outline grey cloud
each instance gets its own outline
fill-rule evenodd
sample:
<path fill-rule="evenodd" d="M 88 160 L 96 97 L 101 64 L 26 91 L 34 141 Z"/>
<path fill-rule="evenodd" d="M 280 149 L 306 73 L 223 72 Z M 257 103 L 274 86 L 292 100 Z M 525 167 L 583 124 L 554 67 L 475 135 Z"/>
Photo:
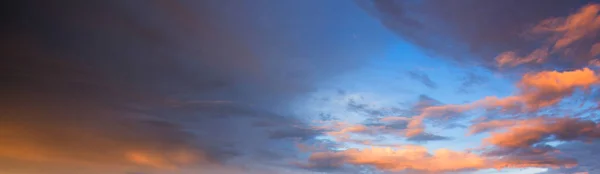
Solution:
<path fill-rule="evenodd" d="M 557 149 L 569 153 L 564 153 L 563 155 L 570 158 L 577 159 L 578 165 L 572 168 L 553 169 L 549 169 L 549 171 L 543 174 L 554 174 L 571 173 L 582 172 L 595 173 L 600 171 L 600 161 L 598 161 L 596 157 L 600 154 L 600 150 L 598 145 L 598 141 L 588 143 L 582 142 L 570 142 L 561 144 L 556 147 Z"/>
<path fill-rule="evenodd" d="M 360 103 L 355 100 L 350 100 L 348 101 L 347 106 L 347 110 L 373 118 L 378 118 L 383 116 L 399 114 L 400 113 L 404 113 L 405 111 L 396 107 L 374 107 L 364 103 Z"/>
<path fill-rule="evenodd" d="M 377 109 L 373 109 L 368 105 L 363 103 L 359 103 L 354 100 L 350 100 L 347 105 L 347 109 L 350 111 L 356 112 L 362 114 L 364 114 L 371 117 L 378 117 L 383 115 L 383 112 Z"/>
<path fill-rule="evenodd" d="M 450 140 L 451 138 L 443 136 L 431 134 L 432 133 L 423 133 L 421 134 L 407 138 L 407 141 L 420 142 L 435 141 L 446 140 Z"/>
<path fill-rule="evenodd" d="M 348 102 L 348 109 L 355 112 L 365 114 L 371 116 L 380 116 L 376 117 L 369 118 L 365 120 L 364 125 L 371 126 L 384 126 L 388 129 L 392 129 L 399 130 L 406 129 L 408 122 L 408 120 L 382 123 L 380 119 L 386 116 L 396 116 L 400 115 L 409 117 L 420 114 L 425 108 L 429 107 L 442 105 L 443 103 L 427 95 L 421 94 L 415 101 L 407 102 L 406 104 L 402 104 L 409 106 L 406 108 L 399 108 L 395 107 L 383 108 L 375 108 L 371 107 L 366 104 L 357 103 L 353 100 Z M 445 114 L 447 118 L 454 118 L 449 120 L 446 119 L 442 120 L 432 120 L 429 122 L 434 123 L 434 126 L 441 126 L 446 129 L 451 129 L 459 127 L 467 127 L 457 122 L 459 117 L 461 113 L 449 112 Z"/>
<path fill-rule="evenodd" d="M 428 75 L 422 72 L 416 71 L 408 71 L 407 73 L 408 77 L 409 77 L 414 80 L 418 81 L 424 85 L 432 89 L 433 89 L 437 88 L 437 84 L 435 82 L 430 79 Z"/>
<path fill-rule="evenodd" d="M 543 144 L 540 144 L 530 147 L 507 148 L 495 148 L 484 152 L 483 155 L 488 156 L 508 156 L 519 157 L 528 156 L 545 155 L 549 153 L 553 153 L 551 152 L 557 149 L 553 147 L 552 146 Z"/>
<path fill-rule="evenodd" d="M 306 140 L 311 139 L 318 135 L 320 135 L 324 132 L 321 131 L 307 128 L 296 128 L 292 127 L 292 128 L 281 129 L 270 131 L 270 136 L 268 137 L 275 139 L 296 138 L 301 138 L 299 139 Z"/>
<path fill-rule="evenodd" d="M 324 121 L 327 121 L 338 120 L 340 119 L 334 116 L 330 113 L 319 113 L 319 118 Z"/>
<path fill-rule="evenodd" d="M 396 122 L 392 122 L 385 125 L 387 127 L 385 128 L 391 129 L 395 129 L 399 130 L 406 129 L 408 125 L 408 121 L 394 121 Z"/>
<path fill-rule="evenodd" d="M 420 112 L 424 109 L 428 107 L 441 105 L 443 104 L 439 101 L 429 96 L 422 94 L 420 95 L 419 95 L 417 100 L 413 105 L 411 109 L 414 112 Z"/>
<path fill-rule="evenodd" d="M 344 164 L 345 157 L 343 156 L 322 156 L 314 157 L 316 156 L 311 156 L 310 160 L 309 158 L 309 163 L 307 164 L 300 165 L 300 167 L 312 170 L 319 171 L 332 171 L 341 170 Z"/>
<path fill-rule="evenodd" d="M 461 83 L 457 91 L 463 93 L 468 93 L 473 90 L 474 87 L 476 87 L 480 86 L 488 81 L 489 79 L 486 78 L 486 77 L 478 75 L 473 72 L 468 72 L 461 78 L 460 79 Z"/>

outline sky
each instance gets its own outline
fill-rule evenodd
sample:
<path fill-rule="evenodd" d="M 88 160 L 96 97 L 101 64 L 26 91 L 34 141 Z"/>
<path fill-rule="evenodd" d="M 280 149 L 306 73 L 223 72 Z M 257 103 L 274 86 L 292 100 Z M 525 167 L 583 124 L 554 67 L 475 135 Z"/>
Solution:
<path fill-rule="evenodd" d="M 3 82 L 0 86 L 0 174 L 288 174 L 600 174 L 600 115 L 600 2 L 579 0 L 326 0 L 161 0 L 53 1 L 26 0 L 3 3 L 0 75 Z"/>

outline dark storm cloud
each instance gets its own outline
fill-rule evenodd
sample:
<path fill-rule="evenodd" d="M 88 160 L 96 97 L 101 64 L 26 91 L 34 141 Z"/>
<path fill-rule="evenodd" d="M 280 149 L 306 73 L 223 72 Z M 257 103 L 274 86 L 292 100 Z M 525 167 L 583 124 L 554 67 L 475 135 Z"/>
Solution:
<path fill-rule="evenodd" d="M 338 30 L 334 26 L 349 27 L 350 23 L 328 25 L 333 21 L 340 21 L 341 16 L 325 17 L 327 10 L 319 10 L 308 15 L 291 7 L 306 4 L 294 3 L 211 1 L 101 1 L 94 2 L 72 1 L 21 1 L 5 4 L 10 16 L 2 28 L 2 58 L 0 77 L 4 80 L 1 88 L 0 143 L 0 162 L 17 166 L 36 161 L 37 166 L 20 172 L 16 166 L 14 173 L 44 170 L 48 173 L 88 173 L 93 170 L 101 173 L 142 172 L 166 168 L 218 164 L 243 156 L 260 155 L 261 150 L 268 149 L 285 157 L 295 157 L 292 139 L 308 140 L 322 132 L 309 130 L 301 117 L 297 117 L 289 110 L 291 101 L 314 89 L 313 83 L 357 66 L 366 52 L 348 52 L 336 47 L 357 48 L 376 47 L 375 40 L 365 40 L 348 44 L 336 44 L 325 34 Z M 36 154 L 28 154 L 23 147 L 35 150 Z M 85 166 L 86 162 L 90 162 L 103 166 Z M 119 166 L 136 166 L 124 170 Z M 278 15 L 283 13 L 292 13 L 300 15 Z M 266 12 L 260 8 L 274 9 Z M 293 24 L 287 21 L 302 21 Z"/>
<path fill-rule="evenodd" d="M 433 89 L 437 88 L 437 84 L 433 81 L 430 79 L 428 75 L 422 72 L 416 71 L 408 71 L 407 74 L 411 79 L 415 80 L 432 89 Z"/>
<path fill-rule="evenodd" d="M 439 1 L 429 0 L 425 1 L 401 0 L 357 0 L 358 4 L 371 14 L 380 20 L 383 25 L 403 38 L 420 46 L 424 49 L 445 57 L 450 57 L 467 66 L 471 63 L 482 64 L 491 68 L 495 68 L 495 57 L 505 51 L 515 51 L 520 55 L 527 55 L 547 43 L 550 34 L 544 33 L 532 33 L 532 28 L 548 18 L 564 17 L 577 12 L 579 8 L 593 1 L 579 0 L 570 1 L 560 0 L 540 0 L 522 1 L 518 0 L 492 1 L 467 0 L 459 1 Z M 558 55 L 542 65 L 563 68 L 577 68 L 587 64 L 590 59 L 589 51 L 593 43 L 598 40 L 592 37 L 586 41 L 572 45 L 566 55 Z"/>

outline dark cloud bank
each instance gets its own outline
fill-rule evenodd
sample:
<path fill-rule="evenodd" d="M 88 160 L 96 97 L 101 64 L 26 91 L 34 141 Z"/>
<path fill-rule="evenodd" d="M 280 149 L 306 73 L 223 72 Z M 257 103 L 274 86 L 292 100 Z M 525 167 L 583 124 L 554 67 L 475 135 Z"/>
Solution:
<path fill-rule="evenodd" d="M 517 51 L 517 53 L 526 55 L 547 42 L 548 35 L 537 35 L 529 32 L 536 25 L 542 21 L 551 18 L 564 17 L 576 12 L 583 6 L 596 1 L 582 0 L 532 0 L 528 1 L 510 0 L 503 1 L 487 0 L 482 1 L 476 0 L 447 1 L 385 0 L 357 0 L 358 4 L 375 17 L 379 19 L 382 24 L 402 38 L 418 45 L 422 48 L 438 56 L 447 57 L 458 61 L 460 65 L 482 65 L 495 69 L 494 58 L 504 51 Z M 598 41 L 598 37 L 591 37 L 574 46 L 568 54 L 558 55 L 538 66 L 556 68 L 577 68 L 588 63 L 593 57 L 587 55 L 592 44 Z"/>
<path fill-rule="evenodd" d="M 24 173 L 44 171 L 44 173 L 83 173 L 164 172 L 176 168 L 204 168 L 199 172 L 247 173 L 263 164 L 276 167 L 288 165 L 286 158 L 295 159 L 295 142 L 309 140 L 322 133 L 307 128 L 305 116 L 291 115 L 290 102 L 316 88 L 313 84 L 334 74 L 351 69 L 361 62 L 359 58 L 368 52 L 358 51 L 349 54 L 345 49 L 376 47 L 375 40 L 364 40 L 360 43 L 338 43 L 338 39 L 326 39 L 325 34 L 339 29 L 357 27 L 343 22 L 344 16 L 327 16 L 325 7 L 315 7 L 309 13 L 292 7 L 306 5 L 300 2 L 244 1 L 22 1 L 5 3 L 3 12 L 8 16 L 2 27 L 2 59 L 0 76 L 2 80 L 0 111 L 0 172 Z M 266 168 L 256 171 L 262 173 L 270 171 Z"/>

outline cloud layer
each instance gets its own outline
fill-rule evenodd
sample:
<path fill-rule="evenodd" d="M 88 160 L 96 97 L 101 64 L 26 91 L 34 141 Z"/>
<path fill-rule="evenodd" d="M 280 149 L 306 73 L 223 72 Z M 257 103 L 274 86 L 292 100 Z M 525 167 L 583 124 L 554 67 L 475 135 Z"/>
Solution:
<path fill-rule="evenodd" d="M 317 2 L 277 3 L 262 1 L 251 2 L 210 1 L 112 1 L 92 2 L 68 1 L 58 2 L 28 1 L 7 3 L 9 19 L 3 26 L 1 76 L 3 80 L 0 121 L 0 174 L 5 168 L 11 173 L 88 173 L 95 171 L 102 173 L 150 172 L 155 173 L 217 172 L 234 173 L 270 173 L 290 165 L 283 158 L 296 159 L 295 141 L 310 141 L 322 132 L 309 129 L 307 116 L 297 116 L 292 111 L 291 103 L 316 88 L 315 84 L 335 74 L 349 70 L 360 64 L 362 56 L 370 52 L 369 48 L 376 48 L 379 37 L 366 37 L 360 42 L 349 43 L 332 36 L 321 36 L 344 28 L 358 27 L 351 23 L 335 25 L 330 21 L 339 21 L 340 16 L 331 16 L 324 10 L 316 12 L 280 10 L 266 11 L 260 9 L 285 9 Z M 343 50 L 361 48 L 351 54 Z M 291 24 L 289 20 L 302 22 Z M 316 26 L 307 29 L 300 26 Z M 22 167 L 34 163 L 34 167 Z"/>

